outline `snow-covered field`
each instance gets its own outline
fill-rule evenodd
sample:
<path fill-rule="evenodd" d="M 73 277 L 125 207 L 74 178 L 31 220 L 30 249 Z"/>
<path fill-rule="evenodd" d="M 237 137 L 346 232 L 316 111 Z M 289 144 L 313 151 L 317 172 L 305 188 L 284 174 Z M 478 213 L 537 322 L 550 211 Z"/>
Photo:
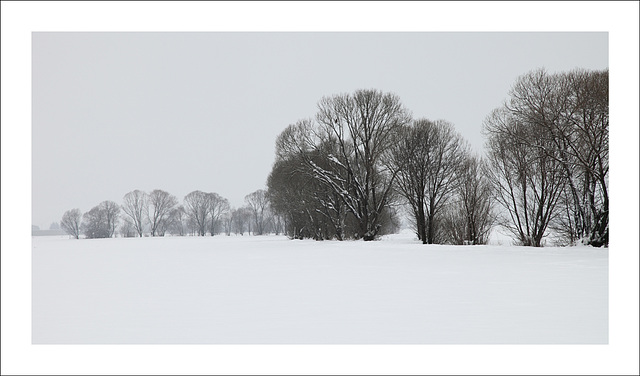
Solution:
<path fill-rule="evenodd" d="M 292 241 L 282 236 L 127 238 L 86 240 L 73 240 L 66 237 L 32 237 L 32 340 L 35 344 L 454 344 L 608 344 L 608 250 L 585 247 L 559 248 L 533 248 L 502 246 L 424 246 L 407 232 L 374 242 L 338 242 Z"/>

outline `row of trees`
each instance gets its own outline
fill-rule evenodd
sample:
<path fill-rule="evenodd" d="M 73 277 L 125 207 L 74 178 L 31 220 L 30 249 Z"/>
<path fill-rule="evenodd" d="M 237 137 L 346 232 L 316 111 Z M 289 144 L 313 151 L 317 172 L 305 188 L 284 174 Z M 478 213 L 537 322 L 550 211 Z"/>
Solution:
<path fill-rule="evenodd" d="M 486 138 L 486 159 L 471 152 L 468 144 L 455 130 L 453 125 L 443 120 L 413 119 L 396 95 L 373 90 L 359 90 L 354 93 L 324 97 L 319 101 L 315 117 L 302 120 L 287 127 L 277 138 L 275 162 L 267 181 L 269 201 L 274 212 L 282 218 L 286 234 L 293 238 L 372 240 L 397 228 L 399 215 L 403 209 L 409 213 L 416 233 L 423 243 L 485 244 L 492 228 L 497 224 L 508 230 L 520 245 L 541 246 L 549 235 L 562 244 L 574 244 L 579 241 L 596 246 L 608 245 L 608 71 L 576 71 L 553 74 L 538 70 L 521 76 L 510 91 L 508 100 L 485 119 L 482 130 Z"/>
<path fill-rule="evenodd" d="M 110 238 L 119 233 L 122 237 L 163 236 L 167 233 L 180 236 L 189 234 L 200 236 L 219 234 L 223 232 L 229 236 L 232 232 L 241 235 L 248 233 L 259 235 L 269 232 L 279 233 L 282 227 L 280 218 L 272 214 L 269 208 L 266 190 L 258 190 L 245 197 L 245 206 L 237 209 L 231 208 L 228 200 L 216 193 L 208 193 L 197 190 L 186 195 L 181 205 L 175 196 L 165 191 L 157 189 L 148 193 L 137 189 L 124 195 L 121 206 L 112 201 L 104 201 L 84 214 L 78 209 L 67 210 L 63 215 L 59 226 L 76 239 L 83 235 L 87 238 Z"/>
<path fill-rule="evenodd" d="M 285 219 L 286 232 L 294 238 L 341 239 L 349 238 L 371 240 L 397 228 L 399 215 L 404 205 L 412 216 L 415 230 L 424 244 L 447 242 L 461 244 L 468 242 L 475 244 L 485 243 L 494 218 L 488 183 L 483 175 L 484 163 L 479 157 L 472 155 L 469 146 L 447 121 L 413 120 L 409 112 L 395 95 L 374 90 L 361 90 L 354 93 L 323 98 L 319 103 L 316 118 L 300 121 L 286 128 L 276 140 L 276 161 L 267 182 L 273 209 Z"/>
<path fill-rule="evenodd" d="M 608 246 L 608 71 L 575 71 L 553 74 L 538 69 L 519 77 L 504 104 L 492 112 L 483 123 L 486 156 L 475 155 L 450 122 L 442 120 L 414 119 L 396 95 L 375 90 L 364 90 L 321 98 L 315 116 L 288 126 L 277 138 L 274 164 L 267 180 L 267 190 L 259 190 L 245 197 L 246 207 L 231 210 L 227 200 L 215 193 L 190 192 L 179 206 L 175 197 L 159 189 L 149 193 L 134 191 L 125 195 L 121 206 L 107 200 L 83 215 L 76 209 L 65 213 L 60 226 L 77 238 L 83 233 L 88 238 L 115 236 L 121 209 L 123 222 L 120 231 L 123 236 L 161 236 L 168 232 L 179 235 L 196 235 L 251 232 L 259 235 L 269 232 L 283 232 L 292 238 L 373 240 L 383 234 L 397 230 L 402 214 L 408 213 L 415 231 L 422 243 L 485 244 L 493 227 L 497 224 L 510 232 L 518 244 L 541 247 L 548 236 L 562 244 L 574 244 L 579 241 L 596 246 Z"/>

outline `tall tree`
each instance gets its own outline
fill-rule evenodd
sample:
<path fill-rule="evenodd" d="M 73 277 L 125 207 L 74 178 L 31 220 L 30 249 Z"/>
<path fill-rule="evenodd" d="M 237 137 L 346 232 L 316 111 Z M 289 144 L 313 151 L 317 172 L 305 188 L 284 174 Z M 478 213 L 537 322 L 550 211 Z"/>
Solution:
<path fill-rule="evenodd" d="M 148 216 L 148 194 L 139 190 L 134 190 L 124 195 L 122 208 L 127 217 L 127 219 L 133 226 L 139 237 L 143 236 L 145 220 Z"/>
<path fill-rule="evenodd" d="M 520 148 L 519 152 L 527 151 L 520 159 L 525 174 L 538 173 L 540 182 L 530 181 L 528 185 L 518 184 L 522 195 L 527 186 L 535 198 L 527 200 L 529 204 L 535 199 L 545 204 L 539 212 L 530 214 L 534 219 L 541 218 L 541 228 L 550 229 L 564 237 L 571 243 L 582 238 L 589 244 L 599 247 L 608 243 L 608 70 L 592 72 L 581 70 L 564 73 L 549 74 L 542 68 L 519 77 L 509 93 L 509 98 L 501 109 L 495 111 L 486 121 L 485 129 L 489 136 L 488 147 L 493 150 L 494 170 L 502 177 L 502 181 L 496 180 L 497 185 L 506 185 L 506 169 L 518 169 L 498 161 L 497 149 L 503 149 L 503 159 L 516 156 L 516 152 L 508 153 L 514 146 Z M 522 227 L 517 221 L 519 216 L 526 224 L 528 219 L 520 209 L 518 217 L 513 209 L 513 227 Z M 548 188 L 543 196 L 541 189 L 544 185 Z M 533 236 L 536 244 L 535 235 L 525 234 L 517 237 Z M 536 170 L 527 172 L 526 168 Z M 547 216 L 540 214 L 546 212 Z"/>
<path fill-rule="evenodd" d="M 468 151 L 468 145 L 455 131 L 453 125 L 445 121 L 431 121 L 424 118 L 413 122 L 411 126 L 405 127 L 391 150 L 393 164 L 398 172 L 397 183 L 399 190 L 409 205 L 413 214 L 416 229 L 419 239 L 425 244 L 439 243 L 444 240 L 441 231 L 440 215 L 450 199 L 459 186 L 461 174 Z"/>
<path fill-rule="evenodd" d="M 319 125 L 316 133 L 319 139 L 316 145 L 335 145 L 335 152 L 326 156 L 334 164 L 329 170 L 310 161 L 316 177 L 334 191 L 357 220 L 359 227 L 358 237 L 371 241 L 376 238 L 382 226 L 381 222 L 383 210 L 389 203 L 395 171 L 390 170 L 384 162 L 385 151 L 392 144 L 394 134 L 398 128 L 410 122 L 410 115 L 396 95 L 375 90 L 359 90 L 352 94 L 337 95 L 323 98 L 319 103 L 316 119 Z"/>
<path fill-rule="evenodd" d="M 596 71 L 575 70 L 570 72 L 550 76 L 562 90 L 562 94 L 567 100 L 560 117 L 556 121 L 543 123 L 547 131 L 553 139 L 567 177 L 566 192 L 562 207 L 567 215 L 559 216 L 553 227 L 566 235 L 569 243 L 574 243 L 579 240 L 597 247 L 608 244 L 608 212 L 609 200 L 608 195 L 609 147 L 608 136 L 609 122 L 608 99 L 608 70 Z"/>
<path fill-rule="evenodd" d="M 551 158 L 548 154 L 552 149 L 549 138 L 544 136 L 533 124 L 521 122 L 504 111 L 497 110 L 484 122 L 484 129 L 487 136 L 488 158 L 490 166 L 490 177 L 498 203 L 506 210 L 507 217 L 502 216 L 501 225 L 509 230 L 522 245 L 541 247 L 543 238 L 547 235 L 548 226 L 556 214 L 555 209 L 565 184 L 565 176 L 556 156 Z"/>

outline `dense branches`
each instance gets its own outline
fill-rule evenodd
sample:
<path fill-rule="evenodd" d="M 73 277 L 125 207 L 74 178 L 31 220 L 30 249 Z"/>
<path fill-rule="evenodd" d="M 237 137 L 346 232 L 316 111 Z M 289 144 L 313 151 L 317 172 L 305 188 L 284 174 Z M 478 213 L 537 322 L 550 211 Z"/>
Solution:
<path fill-rule="evenodd" d="M 167 228 L 170 213 L 177 204 L 177 200 L 174 196 L 163 190 L 155 189 L 148 196 L 148 208 L 149 206 L 148 218 L 151 228 L 151 236 L 155 236 L 158 235 L 163 236 Z"/>
<path fill-rule="evenodd" d="M 260 189 L 244 197 L 248 208 L 251 212 L 255 227 L 254 228 L 254 234 L 259 235 L 264 234 L 265 228 L 265 215 L 268 208 L 269 200 L 268 202 L 267 191 Z"/>
<path fill-rule="evenodd" d="M 391 198 L 392 186 L 396 171 L 389 169 L 384 160 L 385 151 L 391 146 L 398 129 L 410 121 L 410 115 L 395 95 L 374 90 L 360 90 L 351 95 L 339 95 L 323 98 L 318 105 L 318 112 L 316 118 L 318 122 L 317 133 L 321 145 L 326 144 L 330 145 L 335 153 L 331 153 L 326 156 L 333 164 L 333 169 L 325 169 L 317 165 L 313 165 L 316 178 L 331 188 L 341 199 L 357 221 L 359 228 L 357 236 L 367 240 L 373 240 L 378 234 L 382 226 L 381 218 Z"/>
<path fill-rule="evenodd" d="M 454 244 L 486 244 L 489 239 L 490 232 L 496 220 L 496 215 L 492 188 L 489 179 L 486 165 L 480 157 L 474 156 L 468 156 L 464 162 L 460 175 L 460 182 L 451 203 L 445 213 L 443 221 L 443 229 L 446 242 Z"/>
<path fill-rule="evenodd" d="M 184 197 L 184 209 L 190 224 L 195 233 L 203 237 L 206 233 L 207 221 L 210 207 L 209 206 L 209 200 L 207 194 L 198 190 L 190 193 Z"/>
<path fill-rule="evenodd" d="M 366 240 L 373 240 L 378 236 L 388 214 L 392 196 L 392 184 L 396 173 L 385 162 L 385 153 L 392 142 L 397 129 L 410 121 L 409 114 L 397 96 L 374 90 L 360 90 L 352 94 L 337 95 L 323 98 L 318 104 L 318 111 L 314 120 L 303 120 L 285 129 L 276 142 L 276 162 L 269 181 L 270 195 L 275 209 L 280 211 L 288 221 L 289 230 L 293 227 L 296 237 L 305 236 L 321 239 L 332 237 L 343 239 L 346 234 Z M 287 203 L 284 199 L 287 191 L 300 198 L 296 204 Z"/>
<path fill-rule="evenodd" d="M 542 69 L 520 77 L 510 91 L 510 98 L 501 109 L 497 109 L 485 120 L 484 127 L 492 179 L 498 200 L 508 214 L 502 224 L 514 233 L 522 244 L 539 246 L 549 227 L 569 244 L 581 238 L 585 238 L 587 243 L 599 246 L 608 244 L 608 71 L 592 72 L 576 71 L 560 74 L 549 74 Z"/>
<path fill-rule="evenodd" d="M 316 239 L 349 238 L 372 240 L 379 236 L 385 225 L 395 223 L 397 193 L 404 198 L 411 210 L 419 238 L 426 244 L 448 240 L 441 229 L 442 214 L 457 193 L 469 147 L 455 131 L 452 124 L 442 121 L 433 122 L 425 119 L 414 121 L 395 95 L 372 91 L 360 90 L 351 95 L 340 95 L 323 98 L 319 103 L 315 120 L 303 120 L 286 128 L 276 140 L 276 160 L 268 180 L 269 195 L 273 209 L 284 216 L 288 235 L 297 238 L 308 237 Z M 485 241 L 490 222 L 485 219 L 481 229 L 474 229 L 474 242 Z M 488 214 L 489 210 L 479 210 L 477 215 Z"/>
<path fill-rule="evenodd" d="M 104 201 L 97 206 L 93 208 L 88 212 L 83 215 L 83 219 L 82 228 L 83 232 L 87 238 L 109 238 L 114 236 L 119 219 L 120 208 L 114 201 Z"/>
<path fill-rule="evenodd" d="M 79 239 L 80 233 L 80 228 L 82 216 L 81 210 L 77 209 L 73 209 L 65 212 L 60 223 L 61 228 L 65 230 L 68 234 L 72 236 L 76 239 Z"/>
<path fill-rule="evenodd" d="M 440 219 L 441 214 L 460 184 L 464 165 L 468 152 L 468 146 L 455 131 L 452 124 L 442 121 L 433 122 L 425 119 L 414 121 L 412 125 L 404 128 L 391 151 L 394 166 L 398 172 L 397 187 L 409 205 L 415 221 L 415 227 L 419 238 L 425 244 L 439 243 L 445 240 L 440 230 L 441 226 Z"/>
<path fill-rule="evenodd" d="M 220 223 L 222 216 L 230 210 L 230 206 L 228 200 L 222 197 L 219 194 L 211 192 L 213 193 L 207 193 L 206 197 L 208 209 L 209 223 L 210 234 L 213 236 L 217 233 L 218 224 Z"/>
<path fill-rule="evenodd" d="M 142 237 L 144 229 L 144 225 L 148 215 L 148 195 L 144 192 L 139 190 L 135 190 L 124 195 L 122 208 L 126 216 L 125 220 L 131 224 L 139 236 Z"/>

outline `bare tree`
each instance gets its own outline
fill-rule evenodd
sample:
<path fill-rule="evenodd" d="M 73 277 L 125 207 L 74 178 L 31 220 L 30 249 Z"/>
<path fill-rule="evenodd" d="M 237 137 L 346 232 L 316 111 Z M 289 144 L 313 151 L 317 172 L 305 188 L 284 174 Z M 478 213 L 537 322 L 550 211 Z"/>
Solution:
<path fill-rule="evenodd" d="M 526 189 L 536 197 L 528 200 L 529 208 L 534 199 L 544 204 L 539 212 L 524 217 L 524 203 L 517 216 L 512 208 L 514 228 L 522 227 L 524 234 L 516 231 L 518 237 L 533 237 L 533 243 L 537 243 L 535 234 L 527 233 L 526 227 L 516 223 L 519 218 L 526 223 L 532 218 L 541 220 L 539 230 L 549 228 L 572 244 L 579 239 L 586 239 L 587 243 L 596 246 L 608 245 L 608 70 L 592 72 L 580 70 L 567 73 L 549 74 L 542 68 L 519 77 L 509 93 L 509 100 L 487 120 L 485 128 L 490 138 L 488 145 L 494 152 L 494 171 L 502 171 L 500 185 L 510 189 L 509 184 L 506 180 L 506 169 L 519 169 L 512 162 L 510 166 L 496 160 L 502 150 L 503 160 L 516 157 L 518 153 L 527 152 L 518 158 L 518 162 L 531 181 L 525 186 L 523 177 L 519 177 L 518 187 L 522 196 Z M 532 173 L 538 175 L 538 180 L 531 180 Z M 511 202 L 511 208 L 516 206 Z"/>
<path fill-rule="evenodd" d="M 320 140 L 317 145 L 335 144 L 335 154 L 326 155 L 328 159 L 334 163 L 331 169 L 326 169 L 310 161 L 317 179 L 330 187 L 341 199 L 347 208 L 357 219 L 359 226 L 358 236 L 366 240 L 376 239 L 382 225 L 380 221 L 384 208 L 388 205 L 395 173 L 387 168 L 383 161 L 385 150 L 389 147 L 398 128 L 410 121 L 410 114 L 403 106 L 397 96 L 375 90 L 358 90 L 352 95 L 339 95 L 323 98 L 318 105 L 318 113 L 316 118 L 319 124 L 317 136 Z"/>
<path fill-rule="evenodd" d="M 217 226 L 220 220 L 222 215 L 230 210 L 230 205 L 227 199 L 222 197 L 216 193 L 207 193 L 206 196 L 208 209 L 209 225 L 211 236 L 214 236 L 217 232 Z"/>
<path fill-rule="evenodd" d="M 434 122 L 426 119 L 422 119 L 413 122 L 411 126 L 404 128 L 391 151 L 394 167 L 398 171 L 397 185 L 400 192 L 410 206 L 415 222 L 416 231 L 420 240 L 425 244 L 439 243 L 444 240 L 442 233 L 438 231 L 441 227 L 439 222 L 441 213 L 452 196 L 459 186 L 461 173 L 468 151 L 468 145 L 455 131 L 452 124 L 445 121 L 438 121 Z"/>
<path fill-rule="evenodd" d="M 183 206 L 182 205 L 174 207 L 169 214 L 167 222 L 167 227 L 169 232 L 174 235 L 184 236 L 186 231 L 187 223 L 186 212 Z"/>
<path fill-rule="evenodd" d="M 164 236 L 164 233 L 167 226 L 167 222 L 170 212 L 178 203 L 176 197 L 163 190 L 155 189 L 148 196 L 148 204 L 149 208 L 148 213 L 148 218 L 151 228 L 151 236 L 155 236 L 157 235 Z"/>
<path fill-rule="evenodd" d="M 269 201 L 267 195 L 267 191 L 260 189 L 256 191 L 249 194 L 245 197 L 245 201 L 252 214 L 255 226 L 254 231 L 254 235 L 264 235 L 265 219 L 265 210 L 267 209 Z"/>
<path fill-rule="evenodd" d="M 72 236 L 76 239 L 79 239 L 80 233 L 80 229 L 82 214 L 79 209 L 72 209 L 65 212 L 60 223 L 61 228 L 68 234 Z"/>
<path fill-rule="evenodd" d="M 277 145 L 277 159 L 267 181 L 269 201 L 276 221 L 280 219 L 287 235 L 292 238 L 313 238 L 317 240 L 335 238 L 342 241 L 346 235 L 346 224 L 347 212 L 341 198 L 331 187 L 317 179 L 309 162 L 327 171 L 331 169 L 332 162 L 326 158 L 327 153 L 315 151 L 308 152 L 304 158 L 299 150 L 290 155 L 278 153 L 279 148 Z M 279 139 L 287 134 L 286 129 Z"/>
<path fill-rule="evenodd" d="M 90 210 L 88 212 L 84 213 L 82 223 L 81 229 L 84 234 L 86 238 L 90 239 L 101 238 L 105 238 L 109 237 L 109 231 L 105 213 L 99 206 L 95 206 Z"/>
<path fill-rule="evenodd" d="M 93 208 L 88 212 L 84 214 L 83 219 L 82 230 L 87 238 L 109 238 L 114 236 L 119 220 L 120 207 L 114 201 L 104 201 L 97 206 Z"/>
<path fill-rule="evenodd" d="M 445 222 L 444 229 L 448 242 L 455 244 L 486 244 L 492 228 L 496 220 L 491 183 L 488 179 L 486 164 L 479 156 L 468 156 L 461 172 L 460 182 L 453 201 L 445 215 Z"/>
<path fill-rule="evenodd" d="M 184 197 L 184 204 L 185 212 L 195 231 L 200 236 L 205 236 L 209 211 L 209 202 L 207 194 L 201 191 L 195 190 Z"/>
<path fill-rule="evenodd" d="M 502 216 L 501 225 L 509 230 L 522 245 L 541 247 L 543 238 L 547 235 L 548 226 L 556 214 L 555 209 L 564 187 L 566 176 L 558 160 L 558 156 L 549 156 L 553 149 L 551 142 L 534 124 L 522 122 L 504 110 L 496 110 L 484 121 L 484 131 L 487 137 L 488 160 L 491 167 L 490 176 L 497 201 L 506 211 L 507 217 Z"/>
<path fill-rule="evenodd" d="M 238 234 L 243 235 L 245 231 L 251 231 L 250 224 L 252 215 L 251 210 L 247 207 L 242 207 L 233 211 L 232 216 L 233 220 L 232 224 L 233 230 L 236 235 Z"/>
<path fill-rule="evenodd" d="M 134 237 L 136 234 L 134 227 L 130 221 L 131 220 L 129 220 L 125 218 L 121 226 L 120 227 L 120 233 L 122 237 Z"/>
<path fill-rule="evenodd" d="M 108 233 L 108 237 L 112 237 L 115 235 L 117 227 L 119 222 L 120 216 L 120 206 L 116 203 L 112 201 L 103 201 L 100 205 L 101 209 L 104 210 L 107 223 Z"/>
<path fill-rule="evenodd" d="M 392 223 L 393 183 L 396 172 L 387 161 L 386 150 L 394 143 L 393 139 L 398 129 L 410 121 L 409 111 L 404 108 L 397 96 L 374 90 L 359 90 L 352 95 L 346 94 L 323 98 L 319 103 L 315 120 L 302 120 L 286 128 L 276 140 L 276 162 L 268 183 L 271 199 L 275 213 L 284 217 L 288 235 L 295 238 L 308 237 L 319 239 L 352 237 L 372 241 L 383 231 L 393 228 Z"/>
<path fill-rule="evenodd" d="M 270 217 L 271 222 L 271 226 L 275 235 L 279 235 L 284 232 L 285 222 L 284 218 L 280 215 L 274 212 L 273 212 Z"/>
<path fill-rule="evenodd" d="M 143 236 L 145 220 L 148 216 L 148 195 L 144 192 L 139 190 L 135 190 L 126 194 L 123 199 L 124 202 L 122 206 L 123 210 L 139 236 Z"/>
<path fill-rule="evenodd" d="M 541 123 L 553 141 L 567 178 L 566 192 L 560 206 L 564 214 L 558 216 L 552 225 L 553 229 L 565 235 L 565 239 L 571 244 L 581 240 L 588 244 L 599 247 L 603 245 L 608 246 L 608 210 L 609 203 L 608 192 L 609 150 L 608 133 L 609 123 L 608 100 L 608 71 L 592 71 L 576 70 L 568 73 L 549 75 L 548 79 L 554 82 L 556 89 L 565 100 L 557 118 Z"/>
<path fill-rule="evenodd" d="M 233 221 L 233 214 L 235 213 L 235 209 L 230 209 L 221 215 L 221 223 L 222 221 L 224 231 L 227 236 L 230 236 L 232 231 Z"/>

